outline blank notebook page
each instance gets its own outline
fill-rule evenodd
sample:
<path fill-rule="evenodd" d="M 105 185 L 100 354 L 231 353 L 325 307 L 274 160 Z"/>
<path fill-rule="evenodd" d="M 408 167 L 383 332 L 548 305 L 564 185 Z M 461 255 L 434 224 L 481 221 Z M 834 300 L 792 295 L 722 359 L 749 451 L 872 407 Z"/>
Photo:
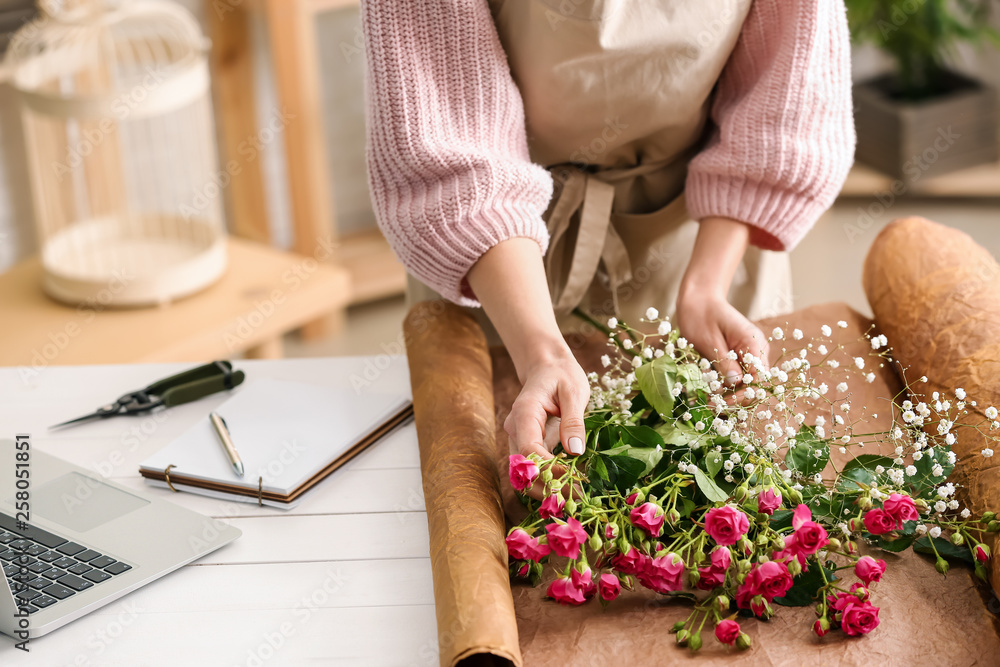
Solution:
<path fill-rule="evenodd" d="M 245 385 L 215 411 L 226 421 L 236 448 L 244 464 L 245 475 L 242 479 L 236 474 L 207 415 L 192 428 L 142 463 L 140 468 L 161 472 L 172 463 L 171 473 L 241 486 L 257 491 L 259 476 L 263 478 L 263 490 L 288 495 L 320 470 L 335 460 L 409 403 L 409 395 L 367 392 L 361 395 L 352 390 L 270 379 L 259 379 Z"/>

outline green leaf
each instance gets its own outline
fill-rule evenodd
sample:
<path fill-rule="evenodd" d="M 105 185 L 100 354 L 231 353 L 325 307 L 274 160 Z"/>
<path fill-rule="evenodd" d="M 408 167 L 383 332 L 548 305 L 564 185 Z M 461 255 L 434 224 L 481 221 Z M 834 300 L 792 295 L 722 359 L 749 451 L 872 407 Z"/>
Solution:
<path fill-rule="evenodd" d="M 709 477 L 714 478 L 723 467 L 723 458 L 720 452 L 712 451 L 708 453 L 705 459 L 706 466 Z"/>
<path fill-rule="evenodd" d="M 652 447 L 661 446 L 665 444 L 664 440 L 654 429 L 647 426 L 621 425 L 622 437 L 624 443 L 634 446 Z"/>
<path fill-rule="evenodd" d="M 784 597 L 774 599 L 775 603 L 785 606 L 807 606 L 813 603 L 818 592 L 825 584 L 822 571 L 826 572 L 827 581 L 835 581 L 837 578 L 833 570 L 825 568 L 816 562 L 810 562 L 808 569 L 802 572 L 799 576 L 795 577 L 793 585 Z"/>
<path fill-rule="evenodd" d="M 919 497 L 935 494 L 935 488 L 941 485 L 954 469 L 954 464 L 947 463 L 946 454 L 947 450 L 943 447 L 935 447 L 924 450 L 920 460 L 913 463 L 917 470 L 917 474 L 906 479 L 912 496 Z M 942 475 L 936 476 L 932 474 L 933 467 L 939 463 L 942 467 Z"/>
<path fill-rule="evenodd" d="M 858 491 L 860 487 L 855 483 L 858 482 L 870 486 L 876 479 L 875 467 L 880 466 L 887 468 L 893 466 L 893 461 L 888 457 L 878 455 L 864 454 L 856 457 L 845 465 L 837 482 L 837 489 L 845 493 Z"/>
<path fill-rule="evenodd" d="M 830 454 L 828 441 L 817 438 L 813 427 L 803 427 L 796 438 L 796 446 L 788 450 L 785 461 L 787 467 L 804 475 L 810 476 L 822 471 L 829 461 Z"/>
<path fill-rule="evenodd" d="M 914 542 L 913 546 L 913 550 L 919 553 L 934 554 L 934 548 L 932 548 L 930 540 L 933 540 L 933 545 L 937 549 L 937 553 L 944 557 L 958 559 L 970 564 L 975 562 L 973 555 L 970 549 L 967 545 L 956 546 L 946 539 L 941 537 L 935 538 L 924 536 Z"/>
<path fill-rule="evenodd" d="M 635 370 L 636 380 L 641 392 L 651 407 L 665 419 L 671 419 L 674 402 L 672 392 L 676 370 L 676 364 L 670 357 L 666 355 L 642 365 Z"/>
<path fill-rule="evenodd" d="M 645 465 L 642 461 L 624 455 L 610 456 L 609 461 L 613 462 L 617 468 L 617 479 L 615 482 L 615 486 L 619 491 L 624 492 L 629 490 L 635 485 L 642 473 Z"/>
<path fill-rule="evenodd" d="M 792 524 L 793 514 L 793 510 L 776 510 L 773 514 L 769 522 L 772 529 L 778 531 L 785 529 L 791 528 Z"/>
<path fill-rule="evenodd" d="M 685 393 L 692 394 L 698 391 L 707 392 L 709 387 L 704 380 L 702 372 L 696 364 L 692 363 L 678 365 L 676 373 L 676 379 L 683 384 Z"/>
<path fill-rule="evenodd" d="M 914 542 L 916 535 L 914 534 L 907 535 L 905 534 L 895 540 L 890 540 L 883 538 L 878 538 L 875 540 L 878 546 L 883 550 L 896 553 L 904 551 L 911 546 Z"/>
<path fill-rule="evenodd" d="M 699 468 L 695 468 L 694 474 L 697 485 L 700 490 L 710 502 L 724 502 L 728 500 L 729 496 L 708 476 Z"/>
<path fill-rule="evenodd" d="M 615 459 L 616 460 L 621 457 L 626 457 L 640 462 L 644 465 L 638 474 L 639 478 L 650 473 L 659 462 L 665 453 L 661 450 L 645 447 L 636 447 L 629 445 L 622 444 L 613 448 L 602 451 L 601 454 Z"/>
<path fill-rule="evenodd" d="M 691 515 L 696 506 L 693 501 L 684 497 L 680 497 L 681 506 L 679 512 L 682 517 L 687 517 Z"/>
<path fill-rule="evenodd" d="M 606 482 L 610 481 L 607 467 L 604 461 L 604 457 L 600 455 L 594 457 L 589 470 L 598 478 Z"/>
<path fill-rule="evenodd" d="M 688 446 L 692 443 L 698 441 L 699 435 L 694 429 L 679 422 L 672 421 L 663 423 L 655 428 L 656 432 L 663 439 L 664 445 L 683 446 Z"/>

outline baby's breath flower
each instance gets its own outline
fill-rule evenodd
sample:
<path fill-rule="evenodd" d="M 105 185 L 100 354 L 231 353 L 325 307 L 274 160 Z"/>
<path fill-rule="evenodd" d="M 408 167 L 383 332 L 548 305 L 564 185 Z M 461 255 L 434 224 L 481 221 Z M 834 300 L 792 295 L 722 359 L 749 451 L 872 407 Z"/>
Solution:
<path fill-rule="evenodd" d="M 610 366 L 611 362 L 610 357 L 607 355 L 603 355 L 600 360 L 602 365 L 602 366 L 606 368 Z"/>
<path fill-rule="evenodd" d="M 917 473 L 917 469 L 914 465 L 910 465 L 905 468 L 905 472 L 907 476 L 914 477 Z"/>
<path fill-rule="evenodd" d="M 793 339 L 797 340 L 801 340 L 803 337 L 803 332 L 799 329 L 795 328 L 797 329 L 793 329 L 792 335 Z"/>
<path fill-rule="evenodd" d="M 971 511 L 967 508 L 962 509 L 962 510 L 960 514 L 961 518 L 966 519 L 968 519 L 971 515 Z"/>
<path fill-rule="evenodd" d="M 987 447 L 982 450 L 981 453 L 982 456 L 988 458 L 993 456 L 993 451 L 992 449 Z"/>
<path fill-rule="evenodd" d="M 935 526 L 929 529 L 929 534 L 932 538 L 936 538 L 940 537 L 942 531 L 939 526 Z"/>
<path fill-rule="evenodd" d="M 772 336 L 775 340 L 779 340 L 783 339 L 784 335 L 783 330 L 779 327 L 775 327 L 772 332 Z"/>
<path fill-rule="evenodd" d="M 631 350 L 633 347 L 633 341 L 630 339 L 626 338 L 623 342 L 622 340 L 622 345 L 623 349 L 627 350 Z"/>
<path fill-rule="evenodd" d="M 956 388 L 955 391 L 955 395 L 958 400 L 964 400 L 966 397 L 966 393 L 964 389 L 962 388 Z"/>
<path fill-rule="evenodd" d="M 991 406 L 987 407 L 984 413 L 987 419 L 993 420 L 997 419 L 998 415 L 1000 415 L 996 407 Z"/>
<path fill-rule="evenodd" d="M 846 392 L 848 390 L 848 386 L 846 382 L 842 382 L 837 385 L 836 390 L 837 392 L 842 393 Z"/>
<path fill-rule="evenodd" d="M 646 310 L 645 315 L 647 320 L 651 321 L 657 319 L 659 315 L 658 310 L 655 308 L 651 307 Z"/>
<path fill-rule="evenodd" d="M 842 329 L 846 329 L 848 327 L 848 323 L 842 320 L 837 322 L 837 326 Z"/>
<path fill-rule="evenodd" d="M 857 368 L 859 369 L 863 369 L 865 365 L 865 361 L 864 358 L 860 357 L 856 357 L 855 359 L 854 357 L 854 362 Z"/>
<path fill-rule="evenodd" d="M 657 331 L 660 336 L 664 336 L 668 334 L 671 330 L 671 326 L 668 321 L 664 321 L 659 323 Z"/>
<path fill-rule="evenodd" d="M 653 348 L 649 347 L 645 347 L 642 352 L 642 356 L 646 359 L 652 359 L 653 357 Z"/>
<path fill-rule="evenodd" d="M 821 331 L 822 335 L 827 337 L 831 336 L 832 332 L 832 330 L 829 326 L 825 324 L 821 326 Z"/>

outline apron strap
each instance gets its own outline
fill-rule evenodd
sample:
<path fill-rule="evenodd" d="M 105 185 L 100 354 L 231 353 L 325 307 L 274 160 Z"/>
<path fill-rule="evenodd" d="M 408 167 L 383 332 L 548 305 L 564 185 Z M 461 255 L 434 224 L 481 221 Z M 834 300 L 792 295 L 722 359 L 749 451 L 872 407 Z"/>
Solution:
<path fill-rule="evenodd" d="M 550 244 L 546 260 L 546 267 L 554 309 L 557 315 L 567 314 L 580 304 L 587 292 L 602 260 L 609 277 L 617 308 L 617 287 L 632 278 L 625 246 L 610 222 L 614 193 L 613 186 L 574 166 L 561 165 L 559 169 L 563 186 L 548 221 Z M 573 247 L 568 246 L 573 219 L 579 212 L 579 219 Z"/>

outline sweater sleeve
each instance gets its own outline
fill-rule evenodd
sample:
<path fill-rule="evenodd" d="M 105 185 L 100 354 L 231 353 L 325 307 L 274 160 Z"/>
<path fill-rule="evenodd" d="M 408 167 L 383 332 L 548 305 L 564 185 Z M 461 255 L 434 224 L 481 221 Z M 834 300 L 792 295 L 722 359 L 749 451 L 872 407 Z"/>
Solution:
<path fill-rule="evenodd" d="M 367 156 L 370 190 L 379 227 L 408 271 L 448 299 L 466 306 L 478 306 L 464 279 L 468 271 L 487 250 L 504 240 L 516 237 L 533 238 L 544 253 L 549 237 L 542 216 L 553 191 L 549 172 L 529 161 L 523 105 L 485 0 L 363 0 L 362 13 L 367 63 Z"/>
<path fill-rule="evenodd" d="M 795 246 L 836 198 L 852 163 L 855 143 L 852 108 L 849 36 L 843 0 L 754 0 L 735 48 L 719 81 L 711 115 L 717 129 L 706 148 L 691 163 L 686 183 L 687 205 L 693 219 L 718 216 L 739 220 L 751 225 L 751 243 L 764 249 L 787 250 Z"/>

